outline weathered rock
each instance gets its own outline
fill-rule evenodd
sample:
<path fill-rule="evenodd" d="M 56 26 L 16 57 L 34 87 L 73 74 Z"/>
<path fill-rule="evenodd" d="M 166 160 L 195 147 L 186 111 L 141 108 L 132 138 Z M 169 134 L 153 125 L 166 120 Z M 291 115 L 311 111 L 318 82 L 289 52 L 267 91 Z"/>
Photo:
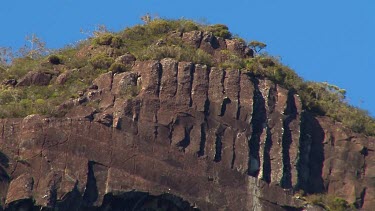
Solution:
<path fill-rule="evenodd" d="M 32 192 L 34 188 L 34 182 L 33 178 L 29 175 L 28 174 L 24 174 L 19 176 L 15 179 L 11 181 L 10 186 L 9 184 L 8 194 L 6 198 L 6 203 L 8 203 L 24 199 L 28 199 L 32 197 Z"/>
<path fill-rule="evenodd" d="M 85 106 L 77 106 L 69 111 L 66 115 L 66 117 L 83 120 L 85 119 L 92 120 L 94 119 L 94 115 L 96 112 L 96 110 L 94 108 Z"/>
<path fill-rule="evenodd" d="M 66 84 L 65 83 L 68 79 L 74 70 L 68 70 L 62 73 L 56 78 L 55 83 L 55 84 L 60 85 Z"/>
<path fill-rule="evenodd" d="M 178 65 L 177 82 L 178 80 L 176 93 L 175 106 L 176 112 L 180 112 L 185 111 L 190 107 L 192 102 L 191 95 L 193 77 L 194 65 L 190 62 L 179 62 Z"/>
<path fill-rule="evenodd" d="M 135 194 L 147 193 L 154 196 L 169 194 L 177 196 L 188 202 L 190 208 L 194 205 L 201 210 L 313 210 L 318 207 L 305 206 L 304 201 L 293 196 L 293 191 L 301 189 L 307 193 L 328 193 L 342 198 L 364 210 L 371 210 L 375 205 L 375 159 L 374 148 L 375 138 L 356 134 L 326 117 L 317 117 L 303 110 L 298 95 L 266 79 L 256 78 L 236 70 L 222 69 L 167 59 L 159 61 L 136 61 L 132 71 L 114 75 L 107 73 L 100 76 L 93 82 L 98 88 L 87 90 L 81 98 L 69 101 L 66 106 L 73 107 L 64 118 L 46 118 L 35 115 L 22 119 L 4 119 L 0 121 L 0 201 L 10 206 L 14 203 L 28 199 L 40 206 L 58 208 L 62 210 L 93 209 L 100 206 L 110 206 Z M 121 90 L 127 87 L 140 87 L 139 93 L 126 97 Z M 98 102 L 98 110 L 86 106 Z"/>
<path fill-rule="evenodd" d="M 215 36 L 214 36 L 212 32 L 205 32 L 204 31 L 202 40 L 199 47 L 199 48 L 208 53 L 212 55 L 215 53 L 215 49 L 220 49 L 220 47 L 222 47 Z"/>
<path fill-rule="evenodd" d="M 106 112 L 104 113 L 100 113 L 95 115 L 94 121 L 98 122 L 99 123 L 103 124 L 109 127 L 110 126 L 111 126 L 113 122 L 113 118 L 112 114 Z"/>
<path fill-rule="evenodd" d="M 168 36 L 172 38 L 176 38 L 177 39 L 182 37 L 183 33 L 179 31 L 174 31 L 168 34 Z"/>
<path fill-rule="evenodd" d="M 90 90 L 97 90 L 98 88 L 98 86 L 96 85 L 92 85 L 87 88 Z"/>
<path fill-rule="evenodd" d="M 160 99 L 160 108 L 158 112 L 158 121 L 160 124 L 167 125 L 172 122 L 172 119 L 175 112 L 174 110 L 175 106 L 175 99 L 177 91 L 177 80 L 178 64 L 176 60 L 172 59 L 164 59 L 160 61 L 162 68 L 163 73 L 161 79 L 159 99 Z"/>
<path fill-rule="evenodd" d="M 245 58 L 248 57 L 253 57 L 253 50 L 248 47 L 242 42 L 235 39 L 230 39 L 232 40 L 227 39 L 225 40 L 226 44 L 228 50 L 233 52 L 240 56 Z"/>
<path fill-rule="evenodd" d="M 108 72 L 101 75 L 93 81 L 93 84 L 99 87 L 97 88 L 101 90 L 104 91 L 110 91 L 112 88 L 112 84 L 113 76 L 112 72 Z"/>
<path fill-rule="evenodd" d="M 208 101 L 208 94 L 209 74 L 209 70 L 207 66 L 198 64 L 195 67 L 192 84 L 192 90 L 191 94 L 192 102 L 192 107 L 196 110 L 201 112 L 205 112 L 207 108 L 206 108 Z"/>
<path fill-rule="evenodd" d="M 136 58 L 135 56 L 129 53 L 127 53 L 125 54 L 120 56 L 114 60 L 118 63 L 122 63 L 121 64 L 133 66 L 135 64 Z"/>
<path fill-rule="evenodd" d="M 202 38 L 203 32 L 201 31 L 190 31 L 192 32 L 187 32 L 183 33 L 182 38 L 183 41 L 196 48 L 199 48 Z"/>
<path fill-rule="evenodd" d="M 112 87 L 112 93 L 116 96 L 132 96 L 136 95 L 139 90 L 137 84 L 138 80 L 138 76 L 136 73 L 132 72 L 123 72 L 125 73 L 115 74 L 114 77 Z"/>
<path fill-rule="evenodd" d="M 52 75 L 48 73 L 38 72 L 30 72 L 20 79 L 17 85 L 18 86 L 28 86 L 32 85 L 43 86 L 48 85 L 52 78 Z"/>

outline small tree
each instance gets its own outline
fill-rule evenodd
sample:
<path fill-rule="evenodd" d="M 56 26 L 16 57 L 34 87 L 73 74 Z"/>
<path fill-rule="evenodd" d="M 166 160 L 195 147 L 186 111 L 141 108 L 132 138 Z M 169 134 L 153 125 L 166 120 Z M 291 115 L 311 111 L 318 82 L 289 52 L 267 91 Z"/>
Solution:
<path fill-rule="evenodd" d="M 85 29 L 81 28 L 79 32 L 90 38 L 94 37 L 95 38 L 99 37 L 104 34 L 109 34 L 110 32 L 110 30 L 103 24 L 97 24 L 94 29 Z"/>
<path fill-rule="evenodd" d="M 144 23 L 145 24 L 149 24 L 152 20 L 152 18 L 150 14 L 148 12 L 147 14 L 141 17 L 141 19 Z"/>
<path fill-rule="evenodd" d="M 254 50 L 254 52 L 258 53 L 262 50 L 267 46 L 266 44 L 258 41 L 251 41 L 248 45 L 250 48 Z"/>
<path fill-rule="evenodd" d="M 110 32 L 110 31 L 104 24 L 101 24 L 97 25 L 95 29 L 92 34 L 93 34 L 94 37 L 98 37 L 104 34 L 106 34 Z"/>
<path fill-rule="evenodd" d="M 48 49 L 46 47 L 45 42 L 44 42 L 34 34 L 26 36 L 26 41 L 30 44 L 25 44 L 25 46 L 19 49 L 19 52 L 20 56 L 24 57 L 28 57 L 32 59 L 40 57 L 45 55 L 48 53 Z"/>
<path fill-rule="evenodd" d="M 13 58 L 13 52 L 11 48 L 9 47 L 0 47 L 0 66 L 3 66 L 4 67 L 9 65 Z"/>
<path fill-rule="evenodd" d="M 342 89 L 335 85 L 330 84 L 326 82 L 321 82 L 323 83 L 320 83 L 323 88 L 327 91 L 335 96 L 337 96 L 337 98 L 341 101 L 343 101 L 346 97 L 346 90 L 344 89 Z"/>

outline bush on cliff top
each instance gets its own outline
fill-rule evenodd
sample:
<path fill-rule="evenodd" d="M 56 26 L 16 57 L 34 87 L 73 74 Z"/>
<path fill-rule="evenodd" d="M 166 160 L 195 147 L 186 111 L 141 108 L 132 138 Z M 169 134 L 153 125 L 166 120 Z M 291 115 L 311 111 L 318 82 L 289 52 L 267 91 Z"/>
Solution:
<path fill-rule="evenodd" d="M 184 47 L 178 46 L 169 46 L 165 45 L 167 46 L 151 46 L 146 49 L 142 52 L 140 57 L 138 57 L 138 59 L 143 60 L 160 60 L 164 58 L 173 58 L 177 60 L 178 61 L 189 61 L 198 64 L 204 64 L 212 66 L 213 62 L 212 56 L 200 49 L 197 49 L 197 50 L 187 46 L 183 48 Z"/>
<path fill-rule="evenodd" d="M 341 198 L 328 194 L 312 194 L 314 195 L 309 195 L 305 197 L 306 201 L 312 204 L 320 206 L 324 208 L 329 211 L 343 211 L 356 210 L 356 208 L 353 204 L 349 204 L 348 202 Z"/>
<path fill-rule="evenodd" d="M 230 39 L 232 38 L 232 34 L 230 33 L 229 29 L 226 25 L 220 24 L 214 24 L 216 25 L 211 25 L 204 28 L 204 30 L 212 32 L 215 36 L 224 38 L 225 39 Z"/>

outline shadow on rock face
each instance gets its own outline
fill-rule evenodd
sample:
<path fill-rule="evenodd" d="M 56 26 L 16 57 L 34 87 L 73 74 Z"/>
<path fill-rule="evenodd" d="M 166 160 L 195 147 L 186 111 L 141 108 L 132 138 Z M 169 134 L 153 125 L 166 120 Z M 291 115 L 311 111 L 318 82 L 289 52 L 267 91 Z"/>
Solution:
<path fill-rule="evenodd" d="M 104 199 L 102 206 L 96 210 L 111 210 L 115 211 L 130 210 L 161 210 L 192 211 L 199 211 L 199 209 L 191 207 L 189 203 L 174 195 L 168 194 L 164 194 L 157 196 L 150 195 L 144 192 L 128 192 L 121 195 L 115 196 L 107 194 Z"/>
<path fill-rule="evenodd" d="M 8 175 L 6 170 L 4 169 L 7 168 L 8 168 L 9 164 L 9 160 L 7 156 L 1 152 L 0 153 L 0 182 L 3 181 L 8 181 L 9 179 L 9 175 Z M 1 188 L 1 184 L 0 186 Z M 1 193 L 1 189 L 0 191 Z"/>
<path fill-rule="evenodd" d="M 8 206 L 5 210 L 6 211 L 29 211 L 38 210 L 42 210 L 40 206 L 34 206 L 33 201 L 32 199 L 23 199 L 25 200 L 21 200 L 14 202 L 13 202 L 10 204 Z M 1 207 L 0 210 L 2 210 Z"/>
<path fill-rule="evenodd" d="M 87 206 L 77 201 L 78 206 L 72 209 L 70 209 L 65 206 L 60 206 L 58 210 L 69 210 L 92 211 L 146 211 L 157 210 L 190 211 L 199 211 L 199 209 L 192 207 L 189 203 L 174 195 L 168 194 L 163 194 L 158 196 L 154 196 L 149 194 L 145 192 L 141 192 L 131 191 L 120 195 L 116 195 L 109 194 L 105 195 L 102 205 L 99 207 Z M 47 208 L 47 207 L 34 206 L 32 199 L 25 199 L 10 204 L 4 211 L 20 211 L 43 210 L 57 210 L 51 207 Z M 0 211 L 3 209 L 0 206 Z"/>
<path fill-rule="evenodd" d="M 298 165 L 299 178 L 299 182 L 298 187 L 304 190 L 308 193 L 321 193 L 325 191 L 323 177 L 322 179 L 323 163 L 325 158 L 324 155 L 324 147 L 323 143 L 325 135 L 324 131 L 319 122 L 313 115 L 305 111 L 302 116 L 301 123 L 300 151 L 300 159 Z"/>
<path fill-rule="evenodd" d="M 324 148 L 323 143 L 325 134 L 323 129 L 318 121 L 314 118 L 311 121 L 313 129 L 312 141 L 311 146 L 310 161 L 309 168 L 310 166 L 309 188 L 308 192 L 319 193 L 324 192 L 324 186 L 322 176 L 323 163 L 325 159 L 324 156 Z"/>
<path fill-rule="evenodd" d="M 0 151 L 0 165 L 1 165 L 7 168 L 9 166 L 8 162 L 9 164 L 9 159 L 8 158 L 5 154 Z"/>

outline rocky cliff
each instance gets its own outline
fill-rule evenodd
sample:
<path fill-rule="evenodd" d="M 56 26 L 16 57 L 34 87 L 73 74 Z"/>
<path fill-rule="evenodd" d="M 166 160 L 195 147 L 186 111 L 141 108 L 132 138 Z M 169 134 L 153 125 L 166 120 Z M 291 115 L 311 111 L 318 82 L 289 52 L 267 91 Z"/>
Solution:
<path fill-rule="evenodd" d="M 317 116 L 302 109 L 299 95 L 265 78 L 257 77 L 235 69 L 224 69 L 166 58 L 159 61 L 133 61 L 131 71 L 122 73 L 106 72 L 93 81 L 93 86 L 82 92 L 80 98 L 66 102 L 62 107 L 71 109 L 63 118 L 50 118 L 39 115 L 32 115 L 22 119 L 0 119 L 0 202 L 8 210 L 27 209 L 33 206 L 46 209 L 55 208 L 62 210 L 116 210 L 119 203 L 132 201 L 132 208 L 146 206 L 143 200 L 151 196 L 160 196 L 174 204 L 176 210 L 316 210 L 323 209 L 309 204 L 295 195 L 300 189 L 307 193 L 322 193 L 335 195 L 364 210 L 371 210 L 375 205 L 375 161 L 374 148 L 375 138 L 357 134 L 327 117 Z M 204 46 L 203 34 L 189 33 L 185 40 L 209 52 L 215 53 L 213 45 Z M 236 47 L 234 42 L 233 49 L 251 56 L 245 47 Z M 137 193 L 141 198 L 136 200 Z"/>

